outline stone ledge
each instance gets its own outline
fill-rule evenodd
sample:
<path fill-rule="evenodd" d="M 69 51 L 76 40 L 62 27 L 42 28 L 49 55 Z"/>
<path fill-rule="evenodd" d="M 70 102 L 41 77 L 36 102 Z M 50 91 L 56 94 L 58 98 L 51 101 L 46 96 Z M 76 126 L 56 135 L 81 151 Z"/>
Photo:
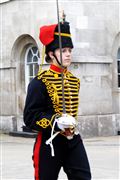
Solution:
<path fill-rule="evenodd" d="M 78 128 L 81 135 L 83 137 L 87 138 L 87 137 L 104 136 L 110 136 L 119 135 L 120 131 L 120 114 L 108 114 L 104 115 L 95 115 L 79 116 L 78 119 Z"/>
<path fill-rule="evenodd" d="M 37 133 L 28 132 L 14 131 L 10 131 L 9 134 L 10 136 L 19 137 L 32 138 L 36 138 L 37 137 Z"/>

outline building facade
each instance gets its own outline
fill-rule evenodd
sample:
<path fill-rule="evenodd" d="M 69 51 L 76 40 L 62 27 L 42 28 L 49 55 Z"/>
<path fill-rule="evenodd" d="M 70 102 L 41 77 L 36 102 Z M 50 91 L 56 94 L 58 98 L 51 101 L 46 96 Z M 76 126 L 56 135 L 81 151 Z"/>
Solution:
<path fill-rule="evenodd" d="M 99 0 L 93 1 L 65 0 L 67 1 L 59 0 L 60 9 L 64 9 L 66 15 L 66 18 L 70 23 L 74 46 L 73 55 L 73 61 L 70 69 L 81 81 L 80 98 L 79 111 L 78 113 L 79 129 L 82 135 L 87 137 L 94 136 L 104 136 L 115 135 L 118 133 L 120 126 L 120 21 L 120 16 L 119 12 L 120 8 L 120 1 L 113 0 L 109 1 L 103 1 Z M 39 40 L 39 30 L 40 26 L 47 24 L 57 23 L 56 1 L 50 0 L 39 1 L 35 0 L 2 0 L 0 4 L 1 16 L 0 20 L 1 26 L 0 30 L 1 36 L 1 50 L 0 73 L 1 77 L 0 88 L 1 92 L 0 97 L 0 114 L 1 120 L 0 122 L 2 131 L 11 131 L 13 130 L 22 131 L 23 121 L 23 112 L 28 82 L 36 75 L 41 62 L 42 46 Z M 49 64 L 43 63 L 43 69 L 49 68 Z"/>

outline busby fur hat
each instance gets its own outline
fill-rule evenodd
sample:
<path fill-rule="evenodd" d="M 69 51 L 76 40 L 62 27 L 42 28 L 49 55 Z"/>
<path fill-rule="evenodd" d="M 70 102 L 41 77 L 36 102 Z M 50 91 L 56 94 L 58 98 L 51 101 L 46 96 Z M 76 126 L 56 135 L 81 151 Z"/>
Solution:
<path fill-rule="evenodd" d="M 40 28 L 40 31 L 39 38 L 43 45 L 46 47 L 45 50 L 46 55 L 48 56 L 48 52 L 51 51 L 55 52 L 53 51 L 58 48 L 59 48 L 59 37 L 58 28 L 58 24 L 54 24 L 52 25 L 44 26 Z M 67 47 L 73 48 L 73 45 L 70 32 L 70 27 L 68 22 L 63 22 L 65 23 L 60 23 L 61 35 L 60 33 L 61 37 L 62 48 Z M 47 63 L 49 60 L 46 59 Z"/>

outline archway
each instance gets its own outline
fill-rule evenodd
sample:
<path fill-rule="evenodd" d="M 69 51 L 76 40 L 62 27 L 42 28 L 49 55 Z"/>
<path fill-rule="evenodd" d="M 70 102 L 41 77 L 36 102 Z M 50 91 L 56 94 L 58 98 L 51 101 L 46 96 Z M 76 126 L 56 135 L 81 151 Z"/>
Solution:
<path fill-rule="evenodd" d="M 26 54 L 27 50 L 31 47 L 36 47 L 38 49 L 37 43 L 36 43 L 35 39 L 31 36 L 27 34 L 24 34 L 17 38 L 13 45 L 12 51 L 11 54 L 11 64 L 15 66 L 16 70 L 15 74 L 16 78 L 15 77 L 16 81 L 15 83 L 16 87 L 16 112 L 17 116 L 22 116 L 23 112 L 25 99 L 26 93 L 26 83 L 25 78 L 26 80 L 25 69 L 25 62 Z"/>
<path fill-rule="evenodd" d="M 120 31 L 116 36 L 113 43 L 112 50 L 113 64 L 112 69 L 112 73 L 113 81 L 112 79 L 113 84 L 112 82 L 113 96 L 113 111 L 115 114 L 119 114 L 120 112 L 120 89 L 118 81 L 118 62 L 119 52 L 118 54 L 120 47 Z"/>

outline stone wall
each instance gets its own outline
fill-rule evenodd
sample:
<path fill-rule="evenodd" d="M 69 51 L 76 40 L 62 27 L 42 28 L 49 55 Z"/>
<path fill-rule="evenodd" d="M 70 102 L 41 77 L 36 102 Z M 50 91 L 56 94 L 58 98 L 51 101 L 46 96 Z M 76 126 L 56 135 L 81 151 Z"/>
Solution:
<path fill-rule="evenodd" d="M 83 116 L 79 116 L 79 122 L 78 127 L 79 131 L 82 136 L 83 137 L 87 137 L 104 136 L 110 136 L 117 135 L 120 130 L 120 114 L 108 114 L 104 115 Z"/>

